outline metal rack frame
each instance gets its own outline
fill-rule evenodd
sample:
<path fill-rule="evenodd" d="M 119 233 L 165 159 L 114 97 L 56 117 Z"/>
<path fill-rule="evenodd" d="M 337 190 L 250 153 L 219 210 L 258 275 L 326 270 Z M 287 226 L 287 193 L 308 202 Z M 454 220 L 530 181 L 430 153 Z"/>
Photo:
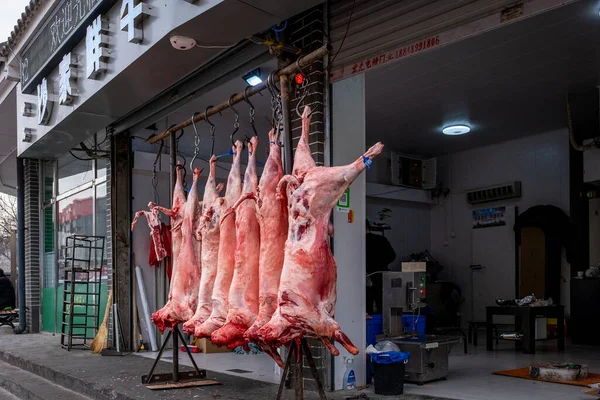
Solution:
<path fill-rule="evenodd" d="M 100 320 L 100 302 L 102 267 L 104 260 L 104 252 L 105 236 L 72 235 L 66 238 L 62 317 L 61 330 L 61 346 L 69 351 L 76 346 L 82 346 L 89 349 L 89 341 L 93 340 L 98 331 Z M 75 323 L 75 318 L 83 318 L 84 323 Z M 92 335 L 88 336 L 89 330 L 93 331 Z M 81 342 L 74 344 L 74 339 Z M 82 287 L 86 291 L 79 291 Z"/>

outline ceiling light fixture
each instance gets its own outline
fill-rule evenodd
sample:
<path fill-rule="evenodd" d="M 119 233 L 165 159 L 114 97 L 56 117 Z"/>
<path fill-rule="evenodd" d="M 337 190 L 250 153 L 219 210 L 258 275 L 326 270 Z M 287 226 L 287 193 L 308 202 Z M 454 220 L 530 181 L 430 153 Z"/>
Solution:
<path fill-rule="evenodd" d="M 256 68 L 256 69 L 251 71 L 242 77 L 242 79 L 248 83 L 248 85 L 252 86 L 256 86 L 264 81 L 262 79 L 261 77 L 260 68 Z"/>
<path fill-rule="evenodd" d="M 442 129 L 442 134 L 453 136 L 466 134 L 466 133 L 470 132 L 471 128 L 467 125 L 451 125 L 453 126 L 448 126 Z"/>

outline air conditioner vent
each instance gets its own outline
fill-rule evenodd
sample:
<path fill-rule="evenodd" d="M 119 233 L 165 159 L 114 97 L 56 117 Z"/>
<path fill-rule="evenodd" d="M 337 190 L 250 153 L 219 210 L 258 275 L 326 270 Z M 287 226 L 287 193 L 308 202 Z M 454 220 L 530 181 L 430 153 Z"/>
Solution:
<path fill-rule="evenodd" d="M 521 181 L 515 181 L 515 182 L 508 184 L 472 190 L 467 192 L 467 199 L 470 204 L 489 202 L 506 199 L 521 197 Z"/>

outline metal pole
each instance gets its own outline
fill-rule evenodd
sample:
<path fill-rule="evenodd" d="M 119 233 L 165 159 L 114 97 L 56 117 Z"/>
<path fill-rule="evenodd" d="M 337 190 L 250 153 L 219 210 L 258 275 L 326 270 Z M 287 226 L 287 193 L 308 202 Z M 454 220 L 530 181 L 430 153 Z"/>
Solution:
<path fill-rule="evenodd" d="M 319 60 L 329 52 L 329 46 L 326 45 L 299 59 L 298 63 L 291 64 L 277 72 L 274 77 L 275 83 L 282 77 L 300 72 L 297 64 L 299 64 L 300 68 L 304 68 Z M 192 124 L 191 118 L 183 122 L 166 130 L 166 131 L 150 138 L 148 142 L 152 144 L 156 143 L 175 132 L 180 131 Z M 210 117 L 229 108 L 229 103 L 226 101 L 210 109 L 207 114 Z M 248 89 L 246 95 L 250 97 L 266 89 L 266 83 L 264 82 Z M 231 103 L 236 104 L 245 101 L 244 92 L 234 95 L 231 99 Z M 201 113 L 194 116 L 192 121 L 197 122 L 205 119 L 205 114 Z"/>
<path fill-rule="evenodd" d="M 178 339 L 179 339 L 177 330 L 179 329 L 177 325 L 172 328 L 173 334 L 172 333 L 173 354 L 172 352 L 173 365 L 172 382 L 179 382 L 179 366 Z"/>
<path fill-rule="evenodd" d="M 289 79 L 287 75 L 280 75 L 281 98 L 282 102 L 283 126 L 284 133 L 285 135 L 283 139 L 284 147 L 284 171 L 286 175 L 291 174 L 292 170 L 292 137 L 289 101 L 290 99 L 290 90 Z"/>
<path fill-rule="evenodd" d="M 14 287 L 16 285 L 17 273 L 17 242 L 16 237 L 17 235 L 16 230 L 12 230 L 10 238 L 10 267 L 11 281 Z"/>
<path fill-rule="evenodd" d="M 295 399 L 300 400 L 304 400 L 303 383 L 303 375 L 302 371 L 303 365 L 303 353 L 302 348 L 299 342 L 294 342 L 291 346 L 295 346 L 296 352 L 296 359 L 294 367 L 295 367 Z"/>
<path fill-rule="evenodd" d="M 24 212 L 25 205 L 24 198 L 24 188 L 25 184 L 24 179 L 24 159 L 20 158 L 17 158 L 17 234 L 18 254 L 17 258 L 18 268 L 18 289 L 19 323 L 18 327 L 14 329 L 15 334 L 20 334 L 26 331 L 26 317 L 25 280 L 25 241 L 24 235 L 25 231 Z"/>

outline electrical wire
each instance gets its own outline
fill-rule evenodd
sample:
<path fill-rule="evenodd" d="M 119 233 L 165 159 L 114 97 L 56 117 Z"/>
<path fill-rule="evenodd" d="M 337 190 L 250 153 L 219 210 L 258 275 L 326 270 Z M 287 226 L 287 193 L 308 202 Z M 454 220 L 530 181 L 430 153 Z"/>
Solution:
<path fill-rule="evenodd" d="M 201 45 L 196 43 L 195 46 L 202 49 L 228 49 L 233 47 L 237 45 L 237 43 L 232 45 Z"/>
<path fill-rule="evenodd" d="M 329 63 L 328 67 L 325 69 L 325 73 L 329 72 L 330 69 L 341 50 L 347 37 L 348 31 L 349 33 L 349 28 L 352 21 L 352 18 L 355 6 L 355 0 L 353 0 L 348 22 L 346 28 L 345 32 L 339 47 L 337 51 L 334 56 Z"/>

